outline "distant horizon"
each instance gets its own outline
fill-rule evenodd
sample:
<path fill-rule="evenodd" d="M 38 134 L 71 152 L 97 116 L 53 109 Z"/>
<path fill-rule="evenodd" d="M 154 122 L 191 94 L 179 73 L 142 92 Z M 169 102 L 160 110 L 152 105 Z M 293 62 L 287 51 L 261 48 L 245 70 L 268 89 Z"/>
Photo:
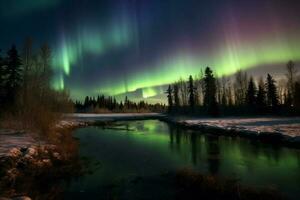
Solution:
<path fill-rule="evenodd" d="M 170 83 L 162 85 L 152 86 L 150 89 L 155 90 L 155 95 L 147 97 L 148 98 L 143 97 L 143 90 L 148 90 L 150 87 L 142 88 L 138 88 L 134 91 L 130 91 L 114 95 L 105 94 L 100 91 L 98 92 L 100 93 L 96 93 L 93 95 L 89 95 L 83 96 L 79 98 L 76 97 L 71 95 L 72 100 L 84 101 L 85 97 L 88 96 L 92 97 L 96 97 L 99 95 L 111 96 L 115 97 L 118 101 L 124 101 L 124 100 L 126 96 L 131 100 L 135 102 L 142 101 L 144 101 L 150 103 L 158 103 L 167 104 L 166 90 L 169 85 L 177 81 L 175 81 Z M 273 73 L 270 73 L 275 79 L 277 81 L 286 79 L 285 72 L 286 74 L 286 66 L 287 62 L 285 63 L 279 64 L 278 63 L 274 71 L 274 66 L 263 66 L 255 68 L 248 69 L 242 71 L 247 72 L 247 73 L 249 77 L 252 76 L 256 82 L 261 78 L 265 80 L 268 73 L 268 68 L 273 68 Z M 299 62 L 295 62 L 296 66 L 296 68 L 300 70 Z M 225 76 L 228 77 L 233 78 L 234 74 L 235 73 Z M 188 77 L 181 77 L 185 80 L 188 81 Z M 199 73 L 201 69 L 204 70 L 205 68 L 204 66 L 203 68 L 199 68 Z M 192 74 L 191 74 L 194 78 L 196 76 Z M 262 72 L 266 72 L 263 75 Z M 159 98 L 162 97 L 164 98 Z"/>

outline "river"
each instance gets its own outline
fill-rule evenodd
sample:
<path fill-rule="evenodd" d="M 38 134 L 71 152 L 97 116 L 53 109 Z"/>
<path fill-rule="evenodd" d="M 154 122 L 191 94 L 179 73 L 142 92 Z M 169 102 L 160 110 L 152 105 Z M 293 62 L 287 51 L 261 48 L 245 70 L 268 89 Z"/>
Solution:
<path fill-rule="evenodd" d="M 79 154 L 89 167 L 89 172 L 67 185 L 65 189 L 65 199 L 109 199 L 172 199 L 172 189 L 163 180 L 164 174 L 184 168 L 189 168 L 203 174 L 215 175 L 221 177 L 237 178 L 241 183 L 257 187 L 274 187 L 291 199 L 300 199 L 300 150 L 276 146 L 237 137 L 215 136 L 178 128 L 158 120 L 142 120 L 140 121 L 119 121 L 107 128 L 97 127 L 88 127 L 75 130 L 74 136 L 79 139 Z"/>

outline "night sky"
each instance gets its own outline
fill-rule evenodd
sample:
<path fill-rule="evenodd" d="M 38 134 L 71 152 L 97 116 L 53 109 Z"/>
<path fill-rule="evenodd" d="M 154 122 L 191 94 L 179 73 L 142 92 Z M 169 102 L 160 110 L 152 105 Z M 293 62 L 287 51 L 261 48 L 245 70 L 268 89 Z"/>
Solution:
<path fill-rule="evenodd" d="M 284 68 L 286 62 L 291 59 L 298 63 L 300 59 L 300 1 L 294 0 L 191 0 L 0 0 L 0 48 L 5 52 L 14 42 L 20 50 L 23 42 L 27 36 L 32 37 L 37 46 L 47 41 L 52 49 L 55 74 L 53 85 L 56 89 L 68 88 L 73 98 L 81 99 L 86 95 L 96 95 L 100 93 L 108 95 L 115 95 L 135 91 L 136 98 L 149 97 L 158 98 L 164 91 L 163 85 L 172 83 L 181 77 L 186 79 L 190 75 L 199 74 L 201 68 L 211 66 L 218 75 L 229 75 L 240 69 L 250 70 L 251 73 L 275 73 Z"/>

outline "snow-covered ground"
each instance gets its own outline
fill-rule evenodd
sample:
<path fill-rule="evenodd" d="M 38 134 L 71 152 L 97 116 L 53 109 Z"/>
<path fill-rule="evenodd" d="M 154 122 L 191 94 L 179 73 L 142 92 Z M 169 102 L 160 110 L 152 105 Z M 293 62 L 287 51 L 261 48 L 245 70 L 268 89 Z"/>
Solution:
<path fill-rule="evenodd" d="M 179 123 L 184 123 L 188 125 L 195 125 L 212 127 L 216 127 L 227 130 L 245 131 L 249 131 L 257 133 L 265 132 L 272 133 L 280 133 L 287 136 L 294 137 L 300 136 L 300 118 L 220 118 L 216 119 L 210 118 L 202 118 L 200 119 L 189 119 L 179 120 Z"/>
<path fill-rule="evenodd" d="M 73 128 L 85 126 L 90 122 L 105 120 L 126 119 L 141 119 L 154 117 L 161 116 L 161 114 L 153 113 L 111 113 L 107 114 L 69 114 L 65 115 L 64 119 L 60 120 L 56 125 L 56 129 Z M 36 144 L 39 142 L 29 133 L 22 132 L 14 130 L 10 130 L 0 129 L 0 157 L 5 156 L 9 153 L 11 149 L 15 148 L 19 149 L 22 148 L 26 148 Z"/>
<path fill-rule="evenodd" d="M 232 130 L 241 131 L 239 132 L 246 131 L 256 133 L 258 134 L 262 132 L 267 133 L 280 133 L 291 137 L 295 137 L 300 136 L 300 117 L 288 118 L 273 118 L 269 117 L 259 118 L 211 118 L 196 118 L 191 119 L 187 118 L 181 119 L 175 117 L 175 121 L 179 123 L 183 123 L 189 125 L 195 125 L 211 127 L 216 127 L 221 129 Z M 131 119 L 156 118 L 160 118 L 166 115 L 158 113 L 120 113 L 98 114 L 85 114 L 77 113 L 75 114 L 70 114 L 65 116 L 69 119 L 64 122 L 67 124 L 73 121 L 78 121 L 85 122 L 98 120 L 125 119 Z"/>
<path fill-rule="evenodd" d="M 18 148 L 28 147 L 32 145 L 37 143 L 37 142 L 30 134 L 22 133 L 24 132 L 19 132 L 12 130 L 0 130 L 0 157 L 7 155 L 11 149 Z"/>
<path fill-rule="evenodd" d="M 85 121 L 81 119 L 71 118 L 68 117 L 68 118 L 63 119 L 58 122 L 55 127 L 58 129 L 70 128 L 74 128 L 86 126 L 88 125 Z"/>

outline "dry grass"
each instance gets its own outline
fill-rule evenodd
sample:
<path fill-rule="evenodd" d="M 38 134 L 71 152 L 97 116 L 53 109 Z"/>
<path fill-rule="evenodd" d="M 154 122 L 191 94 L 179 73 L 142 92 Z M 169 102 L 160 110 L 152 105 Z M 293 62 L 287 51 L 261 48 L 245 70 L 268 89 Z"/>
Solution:
<path fill-rule="evenodd" d="M 15 116 L 11 114 L 6 113 L 2 115 L 0 119 L 0 129 L 10 129 L 19 130 L 23 130 L 23 123 L 19 120 L 17 120 Z"/>
<path fill-rule="evenodd" d="M 53 134 L 57 122 L 61 119 L 62 113 L 73 112 L 73 104 L 69 100 L 69 95 L 65 92 L 58 92 L 50 90 L 46 92 L 45 91 L 41 97 L 39 89 L 38 91 L 31 91 L 31 93 L 27 93 L 26 98 L 20 97 L 17 99 L 19 100 L 13 107 L 7 108 L 5 113 L 2 113 L 0 123 L 0 128 L 10 129 L 17 130 L 23 130 L 31 133 L 35 133 L 36 136 L 43 137 L 47 137 Z"/>
<path fill-rule="evenodd" d="M 49 142 L 55 145 L 46 145 L 36 146 L 37 154 L 31 158 L 24 159 L 27 157 L 9 158 L 0 162 L 0 196 L 5 196 L 9 197 L 25 195 L 29 196 L 37 200 L 50 199 L 48 200 L 63 199 L 64 192 L 62 183 L 66 182 L 81 175 L 83 172 L 82 164 L 80 161 L 78 151 L 78 141 L 73 138 L 69 130 L 65 130 L 65 131 L 51 135 Z M 4 176 L 10 168 L 16 172 L 13 180 L 9 176 Z M 52 161 L 46 165 L 39 165 L 44 159 Z M 59 157 L 55 156 L 57 153 Z"/>

